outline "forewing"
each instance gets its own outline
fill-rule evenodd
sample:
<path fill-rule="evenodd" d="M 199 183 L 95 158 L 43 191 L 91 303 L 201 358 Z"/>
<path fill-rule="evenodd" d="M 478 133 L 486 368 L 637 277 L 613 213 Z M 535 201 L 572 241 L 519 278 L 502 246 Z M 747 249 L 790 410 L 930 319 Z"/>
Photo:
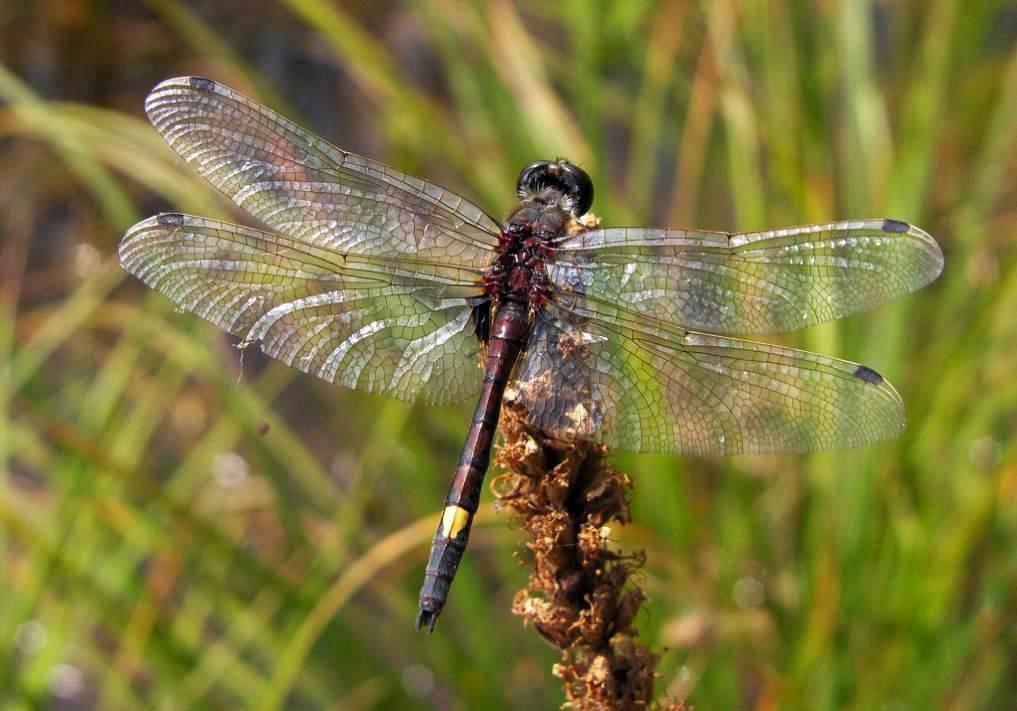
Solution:
<path fill-rule="evenodd" d="M 173 213 L 156 216 L 133 226 L 121 241 L 118 254 L 125 269 L 172 300 L 180 308 L 191 311 L 249 343 L 258 343 L 266 354 L 296 368 L 340 385 L 408 400 L 436 404 L 458 402 L 479 391 L 482 376 L 479 364 L 480 349 L 468 299 L 481 296 L 476 287 L 455 282 L 456 269 L 424 278 L 419 272 L 399 272 L 399 264 L 331 252 L 284 236 L 202 218 Z"/>
<path fill-rule="evenodd" d="M 421 261 L 459 264 L 479 268 L 491 262 L 499 228 L 496 222 L 474 204 L 440 186 L 403 173 L 385 165 L 339 149 L 256 102 L 214 81 L 197 77 L 181 77 L 162 82 L 147 96 L 146 113 L 167 142 L 208 180 L 240 206 L 274 230 L 300 241 L 346 253 L 389 256 L 410 255 Z"/>
<path fill-rule="evenodd" d="M 595 230 L 568 237 L 558 244 L 548 270 L 561 304 L 585 317 L 611 320 L 620 308 L 676 326 L 727 334 L 760 334 L 789 331 L 871 308 L 920 288 L 940 275 L 944 259 L 936 242 L 921 229 L 895 220 L 864 220 L 740 234 L 678 230 L 625 228 Z"/>
<path fill-rule="evenodd" d="M 812 353 L 726 337 L 658 326 L 634 317 L 622 322 L 586 322 L 550 304 L 536 318 L 530 340 L 505 397 L 528 408 L 529 420 L 552 436 L 568 440 L 587 439 L 634 451 L 711 455 L 765 452 L 797 452 L 859 446 L 893 437 L 902 431 L 905 421 L 902 402 L 894 389 L 870 368 Z"/>

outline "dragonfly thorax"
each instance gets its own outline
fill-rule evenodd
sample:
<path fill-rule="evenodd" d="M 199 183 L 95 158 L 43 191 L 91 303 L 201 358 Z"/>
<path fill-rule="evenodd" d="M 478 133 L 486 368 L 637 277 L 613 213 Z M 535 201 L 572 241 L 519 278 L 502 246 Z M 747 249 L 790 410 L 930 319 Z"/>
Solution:
<path fill-rule="evenodd" d="M 527 200 L 510 216 L 507 224 L 500 234 L 496 258 L 485 279 L 487 294 L 496 299 L 526 303 L 532 308 L 539 308 L 546 303 L 549 292 L 549 284 L 545 264 L 552 257 L 554 241 L 561 239 L 572 219 L 570 213 L 558 206 Z"/>

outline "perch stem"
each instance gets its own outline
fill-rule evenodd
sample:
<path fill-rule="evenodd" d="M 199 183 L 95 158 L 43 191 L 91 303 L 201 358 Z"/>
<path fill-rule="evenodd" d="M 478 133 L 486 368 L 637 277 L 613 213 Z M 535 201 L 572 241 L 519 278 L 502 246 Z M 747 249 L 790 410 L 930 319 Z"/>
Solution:
<path fill-rule="evenodd" d="M 498 498 L 498 507 L 513 512 L 529 535 L 533 569 L 526 587 L 516 594 L 512 609 L 562 653 L 552 672 L 562 680 L 568 707 L 575 709 L 643 709 L 659 707 L 653 703 L 653 684 L 658 656 L 646 646 L 637 642 L 638 632 L 633 623 L 645 596 L 638 584 L 630 584 L 633 573 L 644 564 L 643 552 L 623 555 L 607 547 L 608 525 L 626 523 L 631 519 L 626 493 L 632 486 L 631 478 L 606 464 L 607 448 L 587 441 L 561 441 L 546 436 L 528 424 L 525 410 L 517 405 L 504 404 L 501 427 L 505 440 L 494 461 L 506 471 L 491 484 Z M 666 706 L 671 709 L 685 708 L 679 704 Z"/>

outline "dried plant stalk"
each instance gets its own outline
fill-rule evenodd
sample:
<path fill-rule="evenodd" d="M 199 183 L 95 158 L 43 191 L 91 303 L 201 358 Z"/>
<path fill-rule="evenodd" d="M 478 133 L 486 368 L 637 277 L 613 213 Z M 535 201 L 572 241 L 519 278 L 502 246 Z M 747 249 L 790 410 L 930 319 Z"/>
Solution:
<path fill-rule="evenodd" d="M 654 705 L 653 686 L 658 655 L 636 641 L 638 632 L 632 624 L 645 597 L 639 585 L 628 585 L 634 571 L 644 564 L 642 552 L 622 556 L 606 546 L 607 525 L 631 520 L 625 493 L 632 485 L 630 477 L 607 466 L 605 447 L 588 442 L 566 442 L 548 438 L 527 424 L 525 409 L 505 402 L 502 412 L 501 429 L 506 439 L 494 461 L 507 471 L 491 484 L 498 498 L 498 506 L 516 513 L 532 539 L 527 545 L 533 555 L 533 570 L 527 586 L 516 595 L 512 608 L 562 653 L 552 672 L 563 680 L 568 707 L 584 711 L 588 709 L 688 709 L 684 704 Z"/>

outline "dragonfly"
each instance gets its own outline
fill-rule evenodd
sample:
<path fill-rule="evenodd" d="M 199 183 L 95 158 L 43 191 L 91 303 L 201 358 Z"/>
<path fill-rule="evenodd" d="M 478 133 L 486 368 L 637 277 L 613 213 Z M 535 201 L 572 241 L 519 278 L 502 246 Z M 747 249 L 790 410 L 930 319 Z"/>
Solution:
<path fill-rule="evenodd" d="M 695 455 L 809 451 L 862 446 L 897 436 L 905 426 L 904 404 L 895 389 L 874 369 L 836 358 L 740 338 L 791 331 L 881 305 L 931 283 L 943 269 L 943 255 L 934 238 L 915 226 L 893 219 L 862 219 L 752 232 L 598 226 L 589 216 L 595 189 L 586 171 L 564 159 L 536 161 L 524 167 L 516 185 L 518 203 L 503 223 L 455 192 L 332 145 L 259 103 L 205 77 L 180 77 L 161 82 L 145 100 L 150 122 L 181 157 L 261 225 L 257 228 L 174 212 L 160 213 L 129 228 L 118 247 L 122 267 L 176 303 L 289 366 L 347 388 L 435 405 L 478 399 L 433 541 L 420 596 L 416 627 L 433 630 L 467 545 L 503 402 L 521 408 L 530 424 L 554 439 L 589 441 L 624 450 Z"/>

